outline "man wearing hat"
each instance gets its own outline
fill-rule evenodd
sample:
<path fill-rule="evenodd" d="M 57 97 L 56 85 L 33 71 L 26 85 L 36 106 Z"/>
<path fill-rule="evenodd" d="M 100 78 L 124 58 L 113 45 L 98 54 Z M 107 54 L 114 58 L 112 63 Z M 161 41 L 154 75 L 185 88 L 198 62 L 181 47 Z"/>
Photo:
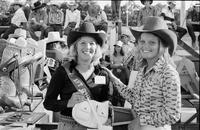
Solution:
<path fill-rule="evenodd" d="M 200 33 L 199 33 L 198 40 L 198 44 L 196 41 L 196 37 L 194 32 L 199 32 L 200 32 L 200 8 L 200 4 L 195 4 L 192 9 L 193 10 L 188 10 L 188 13 L 186 19 L 186 24 L 188 31 L 189 34 L 192 40 L 192 46 L 194 49 L 198 49 L 200 44 Z"/>
<path fill-rule="evenodd" d="M 31 13 L 29 17 L 28 23 L 28 27 L 30 34 L 33 39 L 37 41 L 44 38 L 44 31 L 47 27 L 47 22 L 48 16 L 45 10 L 44 11 L 44 6 L 45 8 L 46 4 L 42 3 L 39 1 L 38 1 L 34 3 L 34 6 Z M 37 31 L 41 31 L 41 36 L 39 37 L 37 37 L 35 33 Z"/>
<path fill-rule="evenodd" d="M 48 13 L 48 27 L 49 28 L 45 29 L 45 36 L 49 35 L 48 34 L 48 32 L 52 31 L 56 31 L 60 32 L 61 37 L 62 35 L 62 29 L 64 28 L 62 28 L 64 17 L 64 13 L 61 11 L 57 2 L 50 2 L 50 11 Z"/>
<path fill-rule="evenodd" d="M 73 0 L 69 2 L 68 5 L 68 9 L 66 11 L 65 17 L 64 32 L 65 35 L 68 35 L 70 31 L 75 29 L 79 28 L 80 23 L 81 19 L 81 15 L 79 10 L 77 9 L 78 5 L 76 2 L 76 1 Z"/>
<path fill-rule="evenodd" d="M 139 10 L 139 12 L 137 22 L 137 26 L 142 26 L 144 23 L 145 18 L 149 16 L 158 16 L 158 10 L 153 6 L 150 5 L 153 3 L 153 0 L 140 0 L 141 2 L 144 6 L 144 7 Z"/>
<path fill-rule="evenodd" d="M 15 12 L 11 20 L 11 24 L 10 26 L 6 31 L 2 37 L 3 39 L 7 39 L 9 35 L 10 34 L 14 33 L 15 29 L 25 25 L 27 22 L 27 18 L 26 20 L 25 14 L 22 8 L 23 4 L 19 2 L 15 2 L 13 3 L 12 4 L 13 8 L 14 7 Z"/>
<path fill-rule="evenodd" d="M 175 9 L 174 11 L 176 4 L 176 2 L 174 1 L 169 0 L 167 3 L 168 5 L 163 8 L 161 12 L 161 15 L 166 22 L 169 28 L 174 31 L 177 32 L 178 39 L 181 39 L 187 32 L 188 31 L 184 28 L 177 25 L 175 19 L 175 15 L 174 13 Z"/>

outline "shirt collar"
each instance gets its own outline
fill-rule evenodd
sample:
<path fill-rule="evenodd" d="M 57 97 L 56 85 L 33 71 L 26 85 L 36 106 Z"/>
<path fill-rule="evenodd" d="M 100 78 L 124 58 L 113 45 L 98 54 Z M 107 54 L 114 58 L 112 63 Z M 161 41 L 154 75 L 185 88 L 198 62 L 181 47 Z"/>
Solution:
<path fill-rule="evenodd" d="M 164 58 L 162 57 L 160 57 L 153 67 L 148 70 L 145 74 L 146 74 L 152 71 L 157 72 L 162 71 L 164 66 L 165 66 L 166 62 Z M 148 65 L 144 65 L 142 68 L 143 73 L 144 71 L 144 70 L 147 66 Z"/>

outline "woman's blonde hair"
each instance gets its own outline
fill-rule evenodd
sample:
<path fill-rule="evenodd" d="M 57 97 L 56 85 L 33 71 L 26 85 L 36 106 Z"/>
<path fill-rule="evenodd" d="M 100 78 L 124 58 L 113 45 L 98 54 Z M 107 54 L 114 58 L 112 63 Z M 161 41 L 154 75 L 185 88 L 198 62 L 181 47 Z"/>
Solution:
<path fill-rule="evenodd" d="M 76 63 L 78 59 L 77 46 L 77 44 L 79 40 L 79 39 L 75 41 L 75 43 L 70 46 L 69 51 L 67 56 L 70 60 L 74 60 Z M 96 44 L 97 46 L 96 50 L 95 51 L 94 57 L 92 59 L 91 63 L 94 65 L 96 65 L 100 63 L 100 59 L 102 58 L 102 47 L 101 49 L 100 45 Z"/>

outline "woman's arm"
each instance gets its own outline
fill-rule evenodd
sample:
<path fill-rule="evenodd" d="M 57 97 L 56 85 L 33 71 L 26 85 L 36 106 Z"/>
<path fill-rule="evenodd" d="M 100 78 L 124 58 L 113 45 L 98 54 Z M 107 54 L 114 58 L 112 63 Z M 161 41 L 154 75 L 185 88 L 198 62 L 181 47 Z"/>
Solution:
<path fill-rule="evenodd" d="M 121 96 L 126 99 L 126 100 L 132 104 L 134 103 L 134 99 L 133 101 L 134 97 L 134 93 L 130 90 L 132 89 L 127 88 L 129 87 L 125 85 L 115 76 L 113 74 L 111 71 L 104 67 L 103 68 L 108 72 L 111 82 L 112 82 L 114 87 L 116 87 Z"/>
<path fill-rule="evenodd" d="M 56 111 L 60 111 L 67 108 L 68 100 L 59 100 L 58 97 L 61 92 L 61 88 L 65 86 L 66 86 L 65 83 L 65 72 L 64 68 L 60 67 L 56 70 L 56 71 L 51 80 L 46 94 L 45 99 L 43 104 L 46 109 L 49 110 Z"/>

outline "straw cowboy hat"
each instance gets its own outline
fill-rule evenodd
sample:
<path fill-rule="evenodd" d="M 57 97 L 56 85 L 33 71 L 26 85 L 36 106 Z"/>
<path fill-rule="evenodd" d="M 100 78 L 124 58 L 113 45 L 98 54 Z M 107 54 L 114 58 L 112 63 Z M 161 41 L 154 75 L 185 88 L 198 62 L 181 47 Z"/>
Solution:
<path fill-rule="evenodd" d="M 154 3 L 153 2 L 153 0 L 140 0 L 143 5 L 144 5 L 145 1 L 150 1 L 150 4 Z"/>
<path fill-rule="evenodd" d="M 59 3 L 55 1 L 51 1 L 49 4 L 53 6 L 55 6 L 60 7 Z"/>
<path fill-rule="evenodd" d="M 68 7 L 74 6 L 76 9 L 78 6 L 78 4 L 73 0 L 72 0 L 67 3 Z"/>
<path fill-rule="evenodd" d="M 10 5 L 14 6 L 15 5 L 19 5 L 21 8 L 23 5 L 23 3 L 19 1 L 15 1 Z"/>
<path fill-rule="evenodd" d="M 69 47 L 79 38 L 83 36 L 89 36 L 94 38 L 101 47 L 104 45 L 106 38 L 106 34 L 102 32 L 96 32 L 93 24 L 89 22 L 84 22 L 86 23 L 83 23 L 80 27 L 79 31 L 71 31 L 68 36 L 67 41 Z"/>
<path fill-rule="evenodd" d="M 151 33 L 157 36 L 162 40 L 164 45 L 168 47 L 169 47 L 169 55 L 170 53 L 171 57 L 176 49 L 177 43 L 177 38 L 176 34 L 172 31 L 168 29 L 168 27 L 166 23 L 163 19 L 159 17 L 151 16 L 152 17 L 147 17 L 145 23 L 143 24 L 145 25 L 141 27 L 143 28 L 138 29 L 134 29 L 130 28 L 131 31 L 135 38 L 138 39 L 140 37 L 141 33 Z"/>
<path fill-rule="evenodd" d="M 116 46 L 122 47 L 123 46 L 123 42 L 121 41 L 117 41 L 117 43 L 113 45 Z"/>
<path fill-rule="evenodd" d="M 31 10 L 35 10 L 45 7 L 47 5 L 44 3 L 40 3 L 42 2 L 38 1 L 33 4 L 34 8 Z"/>
<path fill-rule="evenodd" d="M 167 3 L 168 5 L 172 3 L 172 4 L 176 5 L 176 1 L 173 1 L 169 0 Z"/>
<path fill-rule="evenodd" d="M 49 32 L 48 35 L 46 43 L 48 44 L 54 42 L 61 42 L 65 43 L 65 39 L 60 37 L 60 33 L 55 31 L 56 32 L 51 31 L 53 32 Z"/>
<path fill-rule="evenodd" d="M 15 29 L 14 33 L 9 35 L 9 38 L 16 38 L 16 39 L 20 37 L 26 38 L 27 37 L 27 33 L 26 30 L 25 30 L 21 28 L 16 28 L 18 29 Z"/>

